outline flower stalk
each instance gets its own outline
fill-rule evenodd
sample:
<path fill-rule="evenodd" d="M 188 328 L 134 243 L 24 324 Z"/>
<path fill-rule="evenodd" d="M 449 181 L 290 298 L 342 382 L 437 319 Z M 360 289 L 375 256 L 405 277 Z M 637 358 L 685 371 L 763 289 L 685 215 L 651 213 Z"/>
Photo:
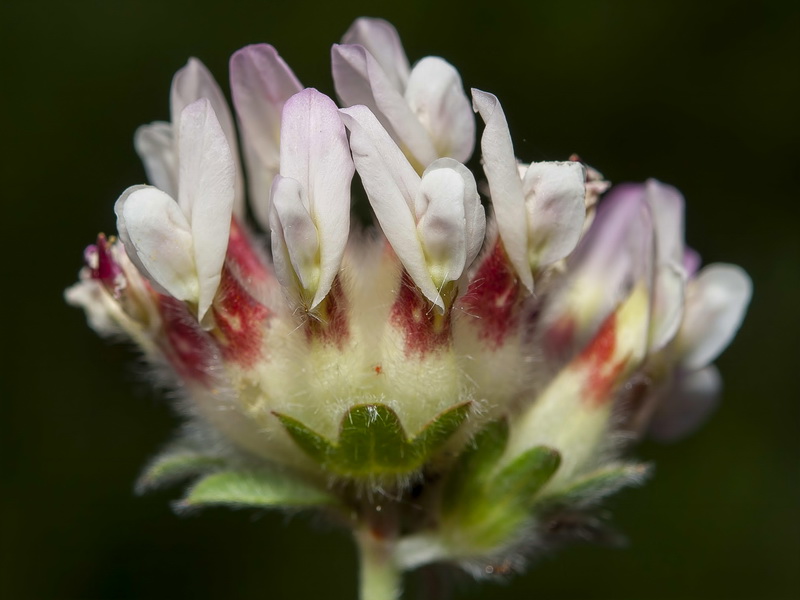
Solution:
<path fill-rule="evenodd" d="M 396 600 L 401 597 L 402 585 L 402 572 L 395 558 L 395 549 L 399 532 L 395 509 L 389 504 L 377 504 L 368 507 L 369 514 L 362 519 L 367 522 L 354 533 L 357 544 L 360 562 L 359 581 L 360 600 Z"/>

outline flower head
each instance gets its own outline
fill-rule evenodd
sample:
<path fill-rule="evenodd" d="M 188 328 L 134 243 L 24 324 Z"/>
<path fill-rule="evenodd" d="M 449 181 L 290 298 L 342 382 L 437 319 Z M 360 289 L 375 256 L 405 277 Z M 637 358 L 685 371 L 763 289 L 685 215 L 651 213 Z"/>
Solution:
<path fill-rule="evenodd" d="M 150 362 L 168 365 L 199 437 L 184 436 L 152 464 L 141 481 L 144 487 L 180 477 L 201 475 L 183 502 L 188 505 L 213 503 L 326 507 L 350 519 L 364 548 L 383 543 L 394 567 L 402 569 L 437 560 L 453 560 L 470 570 L 495 560 L 514 567 L 519 548 L 547 544 L 555 522 L 582 514 L 609 492 L 642 481 L 646 469 L 624 457 L 626 446 L 648 432 L 665 439 L 689 433 L 713 408 L 721 379 L 711 363 L 735 335 L 750 299 L 751 283 L 741 268 L 720 263 L 699 269 L 699 258 L 683 241 L 684 199 L 675 188 L 655 181 L 617 186 L 597 202 L 608 186 L 599 173 L 575 159 L 521 164 L 516 157 L 504 111 L 495 95 L 473 89 L 471 108 L 456 70 L 440 58 L 425 58 L 410 68 L 395 28 L 380 19 L 358 19 L 332 52 L 334 80 L 343 108 L 321 92 L 303 87 L 273 47 L 264 44 L 244 47 L 231 58 L 231 83 L 245 159 L 250 206 L 269 245 L 254 236 L 242 205 L 245 189 L 233 120 L 220 89 L 203 65 L 194 59 L 173 78 L 171 122 L 143 126 L 135 136 L 151 184 L 129 187 L 116 202 L 118 238 L 101 236 L 86 252 L 79 283 L 67 291 L 68 301 L 84 308 L 93 329 L 133 339 Z M 362 231 L 350 221 L 352 177 L 356 171 L 374 213 L 376 228 Z M 473 154 L 475 109 L 485 124 L 480 140 L 483 172 L 473 172 L 463 163 Z M 375 521 L 377 495 L 394 508 Z M 488 194 L 486 210 L 477 190 L 484 177 Z"/>

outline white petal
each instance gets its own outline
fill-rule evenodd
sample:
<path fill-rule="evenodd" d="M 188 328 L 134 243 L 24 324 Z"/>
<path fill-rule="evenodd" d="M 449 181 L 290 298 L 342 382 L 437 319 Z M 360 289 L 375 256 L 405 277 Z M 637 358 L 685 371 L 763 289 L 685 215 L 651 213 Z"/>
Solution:
<path fill-rule="evenodd" d="M 651 325 L 651 351 L 656 351 L 663 347 L 673 339 L 679 329 L 684 312 L 685 292 L 687 273 L 683 264 L 685 255 L 684 244 L 684 198 L 676 188 L 651 179 L 646 182 L 644 189 L 644 195 L 653 216 L 657 257 L 654 287 L 653 310 Z"/>
<path fill-rule="evenodd" d="M 651 179 L 645 184 L 645 197 L 651 209 L 655 228 L 658 257 L 658 262 L 663 263 L 669 261 L 680 263 L 683 258 L 684 236 L 684 198 L 676 188 Z"/>
<path fill-rule="evenodd" d="M 307 201 L 301 183 L 294 179 L 275 175 L 271 195 L 271 203 L 270 224 L 272 235 L 273 258 L 276 275 L 283 286 L 308 301 L 309 292 L 313 295 L 318 286 L 320 272 L 318 254 L 320 249 L 317 230 L 307 208 Z"/>
<path fill-rule="evenodd" d="M 401 93 L 405 90 L 410 70 L 408 61 L 397 31 L 390 23 L 382 19 L 362 17 L 355 20 L 342 39 L 342 44 L 358 44 L 364 46 L 380 65 L 394 87 Z"/>
<path fill-rule="evenodd" d="M 115 205 L 118 230 L 127 254 L 159 291 L 165 292 L 179 300 L 197 302 L 199 294 L 199 287 L 193 251 L 192 234 L 189 223 L 178 205 L 169 195 L 151 186 L 136 186 L 125 191 Z"/>
<path fill-rule="evenodd" d="M 650 330 L 650 351 L 654 352 L 660 350 L 674 338 L 680 326 L 684 312 L 684 306 L 686 275 L 682 265 L 670 262 L 657 266 L 655 274 L 653 303 Z"/>
<path fill-rule="evenodd" d="M 530 266 L 537 269 L 550 264 L 568 255 L 575 247 L 580 238 L 585 218 L 585 168 L 578 162 L 543 162 L 530 164 L 522 184 L 528 218 L 528 246 Z"/>
<path fill-rule="evenodd" d="M 419 177 L 373 114 L 363 105 L 340 110 L 345 125 L 351 131 L 350 144 L 356 166 L 372 207 L 386 237 L 406 270 L 425 296 L 443 309 L 443 304 L 429 274 L 423 250 L 417 233 L 414 204 L 420 184 Z"/>
<path fill-rule="evenodd" d="M 186 107 L 204 97 L 209 100 L 227 141 L 230 152 L 233 158 L 235 171 L 235 213 L 239 218 L 244 216 L 244 198 L 243 179 L 239 162 L 237 140 L 233 118 L 224 95 L 221 89 L 206 66 L 198 58 L 190 58 L 185 67 L 176 72 L 173 78 L 170 99 L 172 124 L 177 128 L 182 112 Z"/>
<path fill-rule="evenodd" d="M 528 259 L 527 236 L 527 218 L 521 180 L 518 170 L 508 125 L 500 103 L 494 95 L 473 88 L 473 109 L 479 113 L 486 124 L 481 140 L 481 147 L 483 167 L 489 184 L 491 199 L 500 236 L 510 261 L 522 283 L 529 291 L 533 291 L 533 279 Z"/>
<path fill-rule="evenodd" d="M 414 67 L 409 77 L 405 97 L 410 107 L 429 134 L 439 157 L 451 157 L 461 162 L 465 162 L 471 157 L 475 143 L 475 118 L 469 101 L 464 91 L 461 78 L 457 70 L 443 59 L 436 57 L 427 57 L 419 61 Z"/>
<path fill-rule="evenodd" d="M 178 141 L 180 161 L 179 190 L 179 204 L 191 226 L 197 275 L 199 282 L 198 319 L 202 320 L 212 302 L 218 287 L 228 244 L 234 196 L 235 176 L 234 162 L 226 138 L 209 101 L 203 98 L 185 108 L 181 114 Z"/>
<path fill-rule="evenodd" d="M 369 108 L 376 116 L 393 139 L 398 139 L 391 120 L 378 104 L 376 95 L 381 98 L 385 108 L 391 113 L 407 112 L 407 118 L 415 118 L 403 97 L 401 90 L 395 89 L 378 62 L 362 45 L 340 45 L 334 44 L 331 49 L 332 71 L 336 93 L 344 107 L 363 105 Z"/>
<path fill-rule="evenodd" d="M 173 197 L 177 196 L 178 159 L 176 153 L 173 126 L 168 122 L 154 122 L 150 124 L 140 126 L 136 131 L 134 137 L 134 146 L 144 165 L 150 183 Z"/>
<path fill-rule="evenodd" d="M 464 210 L 465 185 L 462 176 L 453 169 L 440 168 L 427 172 L 423 175 L 417 197 L 417 227 L 426 256 L 429 275 L 438 289 L 450 281 L 457 281 L 464 270 L 466 259 L 466 220 Z"/>
<path fill-rule="evenodd" d="M 314 89 L 309 88 L 293 96 L 284 107 L 281 136 L 280 175 L 298 180 L 303 189 L 308 203 L 307 208 L 319 234 L 320 270 L 318 286 L 310 309 L 316 307 L 328 293 L 339 269 L 349 233 L 350 197 L 350 186 L 354 168 L 344 126 L 337 107 L 330 98 Z"/>
<path fill-rule="evenodd" d="M 279 156 L 281 115 L 284 104 L 293 95 L 302 90 L 302 86 L 293 73 L 273 47 L 267 44 L 254 44 L 241 49 L 232 56 L 230 62 L 231 85 L 233 98 L 243 142 L 244 156 L 247 167 L 251 206 L 256 218 L 266 230 L 269 226 L 269 200 L 272 178 L 279 172 L 280 162 Z"/>
<path fill-rule="evenodd" d="M 420 172 L 438 156 L 428 133 L 401 94 L 393 85 L 376 60 L 364 47 L 357 45 L 334 45 L 332 49 L 332 64 L 334 81 L 337 94 L 345 107 L 364 105 L 373 112 L 390 135 L 409 157 L 417 163 L 415 166 Z"/>
<path fill-rule="evenodd" d="M 721 376 L 713 365 L 700 370 L 678 374 L 677 379 L 667 396 L 663 398 L 659 407 L 656 411 L 650 426 L 649 433 L 653 438 L 662 441 L 675 441 L 687 435 L 704 423 L 717 406 L 721 388 Z"/>
<path fill-rule="evenodd" d="M 153 186 L 143 185 L 135 185 L 127 188 L 120 196 L 115 204 L 115 212 L 117 219 L 117 229 L 118 235 L 126 254 L 139 272 L 145 277 L 149 279 L 159 293 L 169 293 L 161 286 L 153 281 L 153 277 L 149 274 L 146 268 L 136 253 L 132 242 L 128 233 L 126 224 L 122 214 L 122 209 L 129 196 L 135 192 L 142 189 L 148 189 Z"/>
<path fill-rule="evenodd" d="M 397 145 L 382 126 L 374 114 L 366 106 L 354 106 L 339 110 L 344 124 L 350 131 L 350 146 L 357 169 L 365 185 L 379 191 L 383 188 L 388 193 L 395 193 L 404 200 L 410 215 L 413 214 L 415 197 L 420 183 L 420 178 Z"/>
<path fill-rule="evenodd" d="M 752 284 L 748 275 L 738 266 L 729 264 L 718 263 L 705 266 L 688 285 L 684 320 L 679 335 L 680 348 L 684 351 L 683 363 L 687 369 L 699 369 L 711 363 L 728 345 L 737 331 L 743 319 L 752 294 Z"/>
<path fill-rule="evenodd" d="M 465 268 L 469 267 L 475 259 L 480 251 L 484 241 L 486 225 L 485 211 L 481 203 L 475 180 L 471 171 L 461 163 L 451 158 L 442 158 L 435 161 L 427 168 L 423 177 L 428 173 L 436 169 L 452 169 L 462 177 L 464 185 L 464 213 L 466 225 L 465 229 L 466 241 L 466 253 Z"/>

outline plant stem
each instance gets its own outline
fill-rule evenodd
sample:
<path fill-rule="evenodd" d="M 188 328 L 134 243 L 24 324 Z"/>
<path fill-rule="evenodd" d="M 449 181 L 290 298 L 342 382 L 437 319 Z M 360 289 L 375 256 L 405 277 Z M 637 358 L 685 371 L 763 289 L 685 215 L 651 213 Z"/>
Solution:
<path fill-rule="evenodd" d="M 360 557 L 360 600 L 399 600 L 401 591 L 401 573 L 396 564 L 393 555 L 393 539 L 376 535 L 375 531 L 367 529 L 356 533 Z"/>

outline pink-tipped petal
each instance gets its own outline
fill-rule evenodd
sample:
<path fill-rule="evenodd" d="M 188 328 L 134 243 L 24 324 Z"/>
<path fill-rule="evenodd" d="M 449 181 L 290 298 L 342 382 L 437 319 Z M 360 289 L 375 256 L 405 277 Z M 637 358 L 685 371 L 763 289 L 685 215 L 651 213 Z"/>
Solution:
<path fill-rule="evenodd" d="M 679 373 L 676 380 L 666 396 L 662 400 L 652 419 L 649 430 L 650 436 L 659 441 L 666 442 L 676 441 L 694 431 L 706 421 L 718 404 L 722 382 L 718 371 L 713 365 L 697 371 Z"/>
<path fill-rule="evenodd" d="M 178 203 L 191 226 L 194 248 L 194 256 L 199 284 L 198 317 L 201 321 L 210 306 L 218 288 L 228 243 L 234 198 L 235 182 L 235 171 L 233 157 L 223 130 L 218 121 L 210 101 L 204 98 L 187 106 L 181 114 L 178 141 L 180 161 L 179 190 Z"/>
<path fill-rule="evenodd" d="M 593 223 L 569 258 L 572 268 L 584 275 L 604 282 L 604 287 L 610 293 L 612 305 L 620 300 L 616 295 L 620 289 L 626 289 L 632 281 L 648 277 L 652 272 L 655 255 L 652 214 L 643 196 L 643 185 L 623 184 L 613 188 L 599 204 Z"/>
<path fill-rule="evenodd" d="M 599 205 L 592 225 L 567 260 L 567 278 L 559 289 L 553 293 L 543 315 L 544 331 L 558 340 L 555 344 L 561 353 L 579 348 L 591 338 L 603 322 L 630 293 L 635 286 L 643 284 L 648 296 L 652 293 L 651 285 L 655 259 L 655 247 L 651 214 L 641 194 L 631 194 L 624 188 L 618 193 L 611 192 Z"/>
<path fill-rule="evenodd" d="M 316 226 L 319 238 L 319 280 L 311 307 L 317 306 L 328 293 L 339 270 L 350 229 L 350 186 L 354 168 L 344 126 L 337 107 L 330 98 L 310 87 L 293 96 L 284 107 L 281 136 L 281 176 L 297 179 L 304 190 L 308 204 L 306 208 Z"/>
<path fill-rule="evenodd" d="M 704 267 L 698 274 L 696 278 L 690 281 L 687 289 L 685 314 L 679 335 L 679 344 L 684 353 L 682 362 L 687 369 L 699 369 L 711 363 L 728 345 L 741 325 L 752 294 L 752 283 L 746 272 L 736 265 L 716 263 Z"/>
<path fill-rule="evenodd" d="M 438 157 L 429 135 L 400 92 L 393 85 L 377 61 L 362 45 L 334 45 L 332 49 L 332 65 L 334 82 L 337 93 L 344 107 L 363 105 L 370 109 L 397 144 L 420 165 L 420 171 Z"/>
<path fill-rule="evenodd" d="M 438 156 L 443 157 L 451 157 L 461 162 L 466 162 L 472 155 L 475 143 L 475 118 L 469 101 L 464 91 L 461 78 L 457 70 L 443 59 L 436 57 L 427 57 L 419 61 L 411 71 L 404 97 L 414 113 L 430 135 Z"/>
<path fill-rule="evenodd" d="M 671 262 L 680 264 L 683 256 L 684 242 L 684 199 L 682 195 L 676 188 L 652 179 L 646 182 L 644 190 L 645 197 L 652 211 L 656 237 L 658 259 L 660 263 Z"/>
<path fill-rule="evenodd" d="M 702 261 L 699 253 L 692 248 L 686 247 L 682 258 L 682 264 L 688 278 L 693 277 L 699 269 Z"/>
<path fill-rule="evenodd" d="M 139 127 L 134 134 L 134 146 L 143 163 L 150 183 L 173 197 L 177 197 L 177 187 L 178 159 L 175 149 L 174 131 L 172 125 L 166 122 L 154 122 Z"/>
<path fill-rule="evenodd" d="M 410 67 L 398 33 L 394 26 L 382 19 L 362 17 L 355 20 L 342 39 L 342 44 L 350 45 L 357 44 L 363 46 L 376 60 L 394 87 L 401 93 L 405 88 L 409 77 Z"/>
<path fill-rule="evenodd" d="M 237 217 L 244 217 L 244 197 L 243 178 L 239 164 L 237 138 L 233 118 L 224 94 L 211 73 L 199 59 L 192 57 L 183 68 L 176 72 L 173 78 L 170 97 L 171 115 L 173 127 L 178 128 L 183 109 L 200 99 L 206 98 L 210 103 L 227 141 L 230 152 L 233 158 L 235 171 L 235 202 L 234 211 Z"/>
<path fill-rule="evenodd" d="M 492 203 L 499 232 L 509 259 L 522 283 L 529 291 L 533 291 L 533 279 L 528 261 L 527 242 L 527 219 L 521 180 L 505 115 L 497 98 L 493 95 L 473 88 L 472 93 L 474 110 L 480 114 L 486 125 L 481 140 L 481 147 L 483 166 L 489 185 Z"/>
<path fill-rule="evenodd" d="M 280 170 L 280 131 L 283 106 L 290 97 L 302 90 L 302 85 L 271 44 L 255 44 L 244 47 L 232 55 L 230 62 L 230 71 L 232 95 L 242 137 L 244 156 L 247 169 L 251 204 L 255 217 L 264 228 L 269 228 L 269 199 L 272 179 Z"/>
<path fill-rule="evenodd" d="M 653 295 L 650 328 L 650 351 L 655 352 L 661 349 L 673 339 L 677 332 L 683 316 L 686 273 L 683 265 L 684 247 L 684 200 L 682 195 L 673 187 L 652 179 L 643 184 L 625 184 L 615 187 L 609 195 L 605 202 L 631 205 L 641 202 L 646 204 L 652 217 L 653 237 L 655 253 L 653 268 Z"/>

